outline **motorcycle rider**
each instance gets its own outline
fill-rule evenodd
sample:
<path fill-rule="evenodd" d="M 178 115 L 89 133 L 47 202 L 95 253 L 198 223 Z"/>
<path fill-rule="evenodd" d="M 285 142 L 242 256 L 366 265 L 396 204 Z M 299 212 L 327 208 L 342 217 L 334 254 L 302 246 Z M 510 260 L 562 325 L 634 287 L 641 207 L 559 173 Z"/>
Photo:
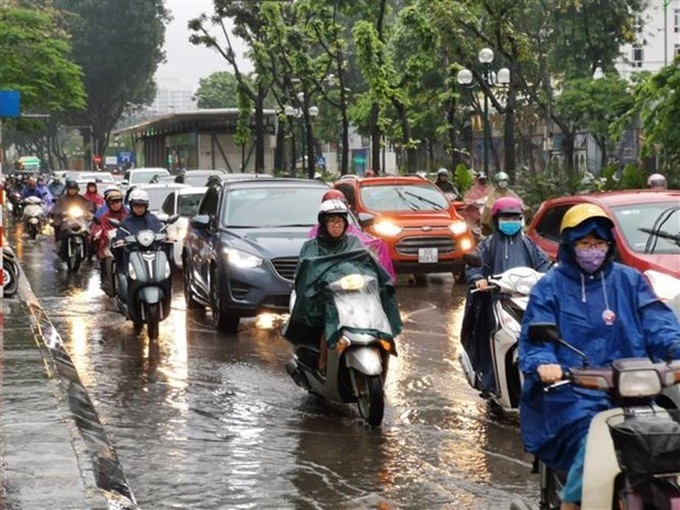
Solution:
<path fill-rule="evenodd" d="M 665 190 L 667 187 L 667 182 L 666 177 L 659 173 L 655 173 L 650 175 L 647 181 L 648 188 L 654 190 Z"/>
<path fill-rule="evenodd" d="M 100 217 L 98 222 L 91 232 L 93 237 L 98 233 L 100 233 L 96 247 L 97 258 L 101 259 L 105 257 L 105 253 L 108 241 L 108 232 L 116 228 L 110 223 L 110 219 L 114 219 L 121 222 L 126 218 L 127 213 L 123 205 L 123 196 L 121 192 L 117 190 L 113 190 L 106 194 L 106 203 L 108 207 L 107 211 Z"/>
<path fill-rule="evenodd" d="M 60 175 L 55 175 L 51 181 L 47 186 L 49 190 L 53 197 L 59 197 L 63 193 L 65 186 L 61 179 Z"/>
<path fill-rule="evenodd" d="M 21 196 L 22 200 L 32 196 L 36 197 L 42 200 L 47 204 L 52 204 L 52 196 L 49 191 L 45 186 L 39 186 L 37 177 L 32 176 L 28 179 L 26 187 L 23 190 Z"/>
<path fill-rule="evenodd" d="M 529 267 L 539 272 L 546 272 L 552 263 L 542 250 L 529 238 L 522 233 L 522 203 L 514 197 L 505 197 L 496 201 L 492 208 L 493 233 L 476 246 L 475 254 L 482 260 L 482 267 L 466 267 L 465 274 L 467 284 L 481 290 L 488 289 L 488 276 L 501 273 L 516 267 Z M 471 293 L 467 295 L 465 311 L 461 332 L 461 341 L 469 355 L 474 368 L 480 376 L 480 391 L 485 395 L 496 391 L 493 363 L 490 350 L 489 339 L 494 330 L 495 324 L 492 307 L 492 296 L 484 292 Z"/>
<path fill-rule="evenodd" d="M 104 204 L 104 198 L 98 193 L 97 184 L 93 181 L 89 181 L 86 186 L 86 191 L 84 197 L 93 203 L 95 207 L 95 211 Z"/>
<path fill-rule="evenodd" d="M 466 207 L 461 211 L 467 222 L 470 227 L 478 227 L 481 219 L 481 211 L 487 197 L 491 191 L 491 186 L 488 182 L 486 173 L 481 171 L 476 174 L 474 185 L 467 191 L 463 198 Z"/>
<path fill-rule="evenodd" d="M 127 270 L 127 264 L 129 256 L 128 252 L 124 247 L 124 238 L 130 235 L 135 236 L 143 230 L 150 230 L 156 233 L 160 232 L 163 227 L 163 223 L 152 213 L 148 210 L 149 204 L 149 197 L 146 191 L 139 189 L 134 189 L 129 195 L 130 212 L 121 223 L 117 231 L 113 246 L 113 253 L 116 258 L 117 270 L 118 274 L 125 274 Z M 126 296 L 122 296 L 124 300 Z"/>
<path fill-rule="evenodd" d="M 81 208 L 87 213 L 94 214 L 94 204 L 79 194 L 79 184 L 74 180 L 70 179 L 66 181 L 65 192 L 57 201 L 52 211 L 55 242 L 60 241 L 61 227 L 63 220 L 63 216 L 70 208 L 75 206 Z"/>
<path fill-rule="evenodd" d="M 481 223 L 482 233 L 486 235 L 490 234 L 492 230 L 492 215 L 491 213 L 493 205 L 498 199 L 509 196 L 517 199 L 521 201 L 520 197 L 513 191 L 509 187 L 509 175 L 502 171 L 495 174 L 494 179 L 494 183 L 495 185 L 488 195 L 486 201 L 481 217 Z"/>
<path fill-rule="evenodd" d="M 455 186 L 449 180 L 449 171 L 445 168 L 439 168 L 436 175 L 435 186 L 439 187 L 442 192 L 452 194 L 454 198 L 458 197 L 459 193 Z"/>
<path fill-rule="evenodd" d="M 657 361 L 677 357 L 680 338 L 680 324 L 673 311 L 657 297 L 641 273 L 630 267 L 614 262 L 615 238 L 612 232 L 613 222 L 602 208 L 593 204 L 583 203 L 570 208 L 563 217 L 560 230 L 559 264 L 549 272 L 533 287 L 523 321 L 519 344 L 519 363 L 525 378 L 520 405 L 521 431 L 525 447 L 553 470 L 568 471 L 567 479 L 561 495 L 563 510 L 578 510 L 581 498 L 586 436 L 591 419 L 599 412 L 611 408 L 612 404 L 605 393 L 564 385 L 545 391 L 544 386 L 563 379 L 565 368 L 582 365 L 582 359 L 571 351 L 556 343 L 534 344 L 528 340 L 528 329 L 531 324 L 552 323 L 557 325 L 564 340 L 587 355 L 591 366 L 609 366 L 613 360 L 632 357 L 651 357 Z"/>

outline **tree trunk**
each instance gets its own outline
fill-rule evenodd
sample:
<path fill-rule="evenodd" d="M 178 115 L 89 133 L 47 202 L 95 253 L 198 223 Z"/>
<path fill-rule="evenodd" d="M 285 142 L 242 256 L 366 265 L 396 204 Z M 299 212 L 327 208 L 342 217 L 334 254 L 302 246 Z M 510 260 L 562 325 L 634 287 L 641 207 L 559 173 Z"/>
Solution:
<path fill-rule="evenodd" d="M 371 168 L 377 176 L 380 174 L 380 150 L 382 134 L 378 124 L 379 106 L 375 102 L 372 106 L 370 122 L 371 134 Z"/>
<path fill-rule="evenodd" d="M 256 145 L 255 150 L 255 173 L 262 173 L 265 168 L 265 135 L 263 106 L 264 102 L 264 88 L 258 79 L 257 88 L 257 93 L 255 107 L 255 141 Z"/>
<path fill-rule="evenodd" d="M 515 112 L 514 108 L 515 102 L 515 90 L 511 83 L 509 88 L 504 117 L 504 164 L 505 172 L 510 176 L 510 182 L 514 183 L 516 179 L 516 163 L 515 140 Z"/>

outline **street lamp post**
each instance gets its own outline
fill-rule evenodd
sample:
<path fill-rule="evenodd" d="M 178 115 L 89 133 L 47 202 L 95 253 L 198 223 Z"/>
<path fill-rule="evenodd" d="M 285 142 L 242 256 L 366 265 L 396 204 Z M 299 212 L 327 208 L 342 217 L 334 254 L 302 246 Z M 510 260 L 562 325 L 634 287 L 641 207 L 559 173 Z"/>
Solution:
<path fill-rule="evenodd" d="M 502 68 L 496 73 L 491 70 L 491 65 L 494 59 L 494 53 L 490 48 L 486 47 L 480 50 L 478 54 L 478 59 L 481 66 L 481 80 L 484 85 L 482 86 L 484 95 L 483 122 L 483 143 L 484 165 L 484 171 L 488 176 L 489 158 L 489 145 L 491 136 L 489 122 L 489 97 L 492 88 L 498 85 L 507 85 L 510 81 L 510 71 L 506 68 Z M 461 85 L 470 87 L 475 85 L 473 83 L 473 73 L 468 69 L 461 69 L 457 75 L 457 82 Z"/>
<path fill-rule="evenodd" d="M 311 163 L 307 154 L 309 146 L 307 143 L 307 134 L 306 119 L 304 113 L 305 96 L 303 91 L 295 95 L 300 106 L 296 108 L 290 105 L 284 107 L 284 114 L 291 119 L 296 118 L 300 123 L 300 136 L 301 140 L 300 144 L 301 148 L 303 167 L 309 175 L 308 167 Z M 317 106 L 311 106 L 307 108 L 307 115 L 312 118 L 318 116 L 319 110 Z M 295 152 L 294 145 L 292 151 L 293 157 L 293 168 L 295 168 Z"/>

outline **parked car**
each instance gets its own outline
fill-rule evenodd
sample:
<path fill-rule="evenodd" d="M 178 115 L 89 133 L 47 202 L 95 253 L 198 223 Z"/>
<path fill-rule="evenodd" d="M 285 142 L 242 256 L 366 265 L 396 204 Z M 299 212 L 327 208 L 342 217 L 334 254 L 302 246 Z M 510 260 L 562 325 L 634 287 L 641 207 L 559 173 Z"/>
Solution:
<path fill-rule="evenodd" d="M 223 169 L 196 169 L 194 170 L 189 170 L 181 171 L 175 178 L 175 182 L 196 186 L 207 186 L 208 179 L 212 176 L 218 176 L 220 177 L 228 173 Z"/>
<path fill-rule="evenodd" d="M 149 211 L 159 216 L 162 213 L 161 208 L 169 194 L 176 190 L 190 187 L 186 185 L 174 183 L 157 183 L 155 184 L 145 184 L 137 186 L 138 189 L 142 189 L 148 193 L 149 197 Z"/>
<path fill-rule="evenodd" d="M 334 187 L 349 192 L 350 205 L 363 223 L 368 222 L 367 232 L 381 238 L 387 243 L 396 273 L 411 273 L 421 276 L 428 273 L 448 272 L 457 273 L 465 266 L 461 255 L 474 249 L 474 240 L 464 220 L 456 211 L 454 206 L 435 184 L 419 176 L 386 176 L 362 178 L 355 176 L 345 176 L 334 183 Z"/>
<path fill-rule="evenodd" d="M 185 297 L 188 308 L 211 307 L 213 325 L 220 331 L 236 331 L 240 318 L 257 316 L 261 312 L 287 312 L 300 250 L 312 226 L 317 223 L 317 213 L 322 196 L 330 188 L 324 183 L 313 180 L 258 178 L 232 180 L 228 179 L 213 183 L 203 196 L 196 215 L 190 219 L 189 228 L 185 237 L 182 258 Z"/>
<path fill-rule="evenodd" d="M 173 189 L 167 196 L 161 207 L 159 218 L 166 219 L 174 215 L 179 215 L 179 219 L 167 227 L 168 237 L 175 240 L 172 259 L 175 268 L 182 268 L 182 257 L 183 241 L 189 226 L 189 218 L 195 214 L 199 204 L 208 187 L 198 187 L 190 186 Z"/>
<path fill-rule="evenodd" d="M 624 264 L 634 267 L 646 275 L 659 296 L 665 299 L 670 299 L 680 293 L 680 191 L 674 190 L 656 191 L 644 190 L 609 192 L 562 197 L 548 200 L 542 203 L 526 233 L 553 259 L 557 259 L 560 237 L 559 230 L 563 215 L 573 205 L 586 202 L 595 204 L 603 208 L 607 212 L 614 223 L 614 232 L 617 243 L 617 260 Z M 654 230 L 662 233 L 654 236 Z"/>

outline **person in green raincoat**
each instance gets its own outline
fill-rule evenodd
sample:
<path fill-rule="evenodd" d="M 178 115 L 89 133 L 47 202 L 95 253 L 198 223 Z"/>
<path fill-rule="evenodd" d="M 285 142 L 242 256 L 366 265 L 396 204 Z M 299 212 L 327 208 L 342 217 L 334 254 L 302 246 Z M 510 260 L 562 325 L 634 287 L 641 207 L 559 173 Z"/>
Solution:
<path fill-rule="evenodd" d="M 321 374 L 325 371 L 329 347 L 335 348 L 340 338 L 340 322 L 337 309 L 328 305 L 328 298 L 324 291 L 325 286 L 349 274 L 355 273 L 375 275 L 380 289 L 381 313 L 372 315 L 370 322 L 358 325 L 342 324 L 342 326 L 375 334 L 383 338 L 393 339 L 401 330 L 401 324 L 390 276 L 367 250 L 358 238 L 348 233 L 348 210 L 344 201 L 334 199 L 324 201 L 320 207 L 318 215 L 319 228 L 316 237 L 308 240 L 302 247 L 295 283 L 296 300 L 290 318 L 283 331 L 283 335 L 294 342 L 309 340 L 298 338 L 302 336 L 310 337 L 321 331 L 319 347 L 320 352 L 318 367 Z"/>

